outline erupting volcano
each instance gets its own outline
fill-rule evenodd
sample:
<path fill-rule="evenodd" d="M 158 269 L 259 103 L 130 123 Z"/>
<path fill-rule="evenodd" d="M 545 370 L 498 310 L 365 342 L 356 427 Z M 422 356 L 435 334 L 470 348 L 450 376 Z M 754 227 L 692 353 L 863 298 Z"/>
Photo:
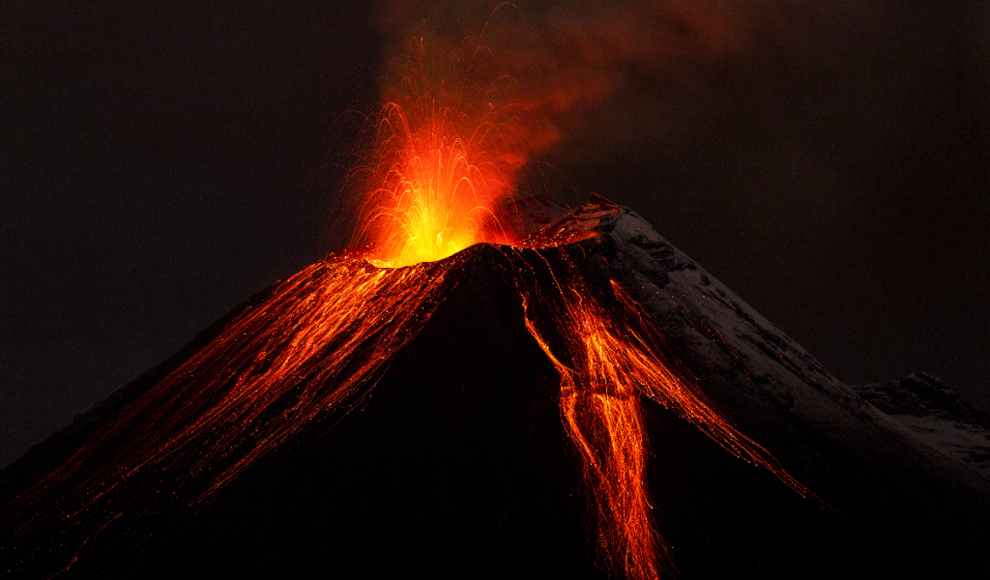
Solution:
<path fill-rule="evenodd" d="M 186 576 L 331 577 L 336 574 L 498 577 L 537 573 L 640 580 L 741 571 L 802 578 L 853 569 L 864 546 L 884 559 L 925 543 L 939 559 L 951 551 L 964 571 L 981 566 L 965 542 L 931 545 L 930 531 L 915 535 L 917 526 L 986 510 L 986 483 L 937 453 L 906 440 L 789 339 L 663 239 L 637 215 L 598 196 L 572 210 L 518 190 L 518 173 L 539 142 L 523 108 L 506 97 L 512 82 L 492 73 L 477 54 L 438 66 L 414 49 L 388 100 L 375 117 L 372 153 L 350 176 L 360 190 L 354 246 L 339 250 L 254 297 L 161 366 L 126 387 L 3 473 L 3 576 L 44 578 L 54 575 Z M 923 489 L 937 509 L 911 507 L 912 526 L 888 517 Z M 814 573 L 795 568 L 814 561 Z"/>

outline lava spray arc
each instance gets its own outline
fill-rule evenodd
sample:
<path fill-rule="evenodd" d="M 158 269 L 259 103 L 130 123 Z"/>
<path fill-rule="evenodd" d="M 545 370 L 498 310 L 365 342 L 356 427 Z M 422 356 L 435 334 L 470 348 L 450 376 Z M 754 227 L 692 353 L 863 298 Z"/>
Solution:
<path fill-rule="evenodd" d="M 359 216 L 353 244 L 373 247 L 372 261 L 381 266 L 396 267 L 438 260 L 479 242 L 513 243 L 514 225 L 500 204 L 514 195 L 517 174 L 539 143 L 532 128 L 538 125 L 527 109 L 512 97 L 519 89 L 514 79 L 500 74 L 487 48 L 466 43 L 460 50 L 448 52 L 432 51 L 423 38 L 411 40 L 406 55 L 393 61 L 383 90 L 385 101 L 374 114 L 367 161 L 359 165 L 351 174 Z"/>
<path fill-rule="evenodd" d="M 351 183 L 360 185 L 358 249 L 341 249 L 275 286 L 226 322 L 212 340 L 94 430 L 65 461 L 4 509 L 0 530 L 18 540 L 17 553 L 4 555 L 4 573 L 51 575 L 76 565 L 90 553 L 115 545 L 113 535 L 138 542 L 134 529 L 153 529 L 148 518 L 175 518 L 210 503 L 225 486 L 317 424 L 338 419 L 368 394 L 396 356 L 415 341 L 484 243 L 504 257 L 503 276 L 518 295 L 518 320 L 558 373 L 561 425 L 576 450 L 594 511 L 597 548 L 615 577 L 651 580 L 674 572 L 669 553 L 653 522 L 647 477 L 648 447 L 642 406 L 647 399 L 672 410 L 738 457 L 764 467 L 802 496 L 815 498 L 767 452 L 712 407 L 666 349 L 649 316 L 614 280 L 602 287 L 589 282 L 573 257 L 588 250 L 578 243 L 598 235 L 585 217 L 614 215 L 618 207 L 599 198 L 557 219 L 528 215 L 516 187 L 517 175 L 541 141 L 527 126 L 526 109 L 507 98 L 515 85 L 499 74 L 482 46 L 432 61 L 422 40 L 414 43 L 389 100 L 378 112 L 370 159 L 351 174 Z"/>

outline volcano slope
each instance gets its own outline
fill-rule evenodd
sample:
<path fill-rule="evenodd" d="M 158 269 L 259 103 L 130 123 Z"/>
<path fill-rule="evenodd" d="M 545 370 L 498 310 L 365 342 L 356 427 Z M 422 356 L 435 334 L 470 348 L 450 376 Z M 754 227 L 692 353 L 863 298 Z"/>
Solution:
<path fill-rule="evenodd" d="M 817 361 L 631 212 L 594 195 L 589 203 L 570 212 L 531 208 L 529 219 L 543 230 L 524 249 L 478 244 L 445 260 L 386 275 L 341 251 L 249 300 L 160 366 L 121 389 L 0 473 L 0 571 L 5 578 L 92 577 L 131 578 L 293 578 L 430 576 L 441 577 L 709 578 L 740 574 L 774 578 L 891 577 L 985 577 L 990 571 L 990 482 L 979 472 L 919 440 L 829 374 Z M 599 304 L 625 344 L 643 347 L 685 381 L 689 403 L 730 425 L 720 431 L 647 383 L 625 391 L 604 389 L 583 399 L 572 375 L 584 360 L 570 348 L 592 339 L 566 335 L 558 298 L 577 287 L 579 303 Z M 622 419 L 640 429 L 626 446 L 605 414 L 586 419 L 593 399 L 634 409 Z M 626 366 L 607 357 L 597 361 L 601 375 L 621 382 Z M 629 532 L 622 517 L 657 528 Z M 645 481 L 644 500 L 636 504 L 636 481 Z"/>

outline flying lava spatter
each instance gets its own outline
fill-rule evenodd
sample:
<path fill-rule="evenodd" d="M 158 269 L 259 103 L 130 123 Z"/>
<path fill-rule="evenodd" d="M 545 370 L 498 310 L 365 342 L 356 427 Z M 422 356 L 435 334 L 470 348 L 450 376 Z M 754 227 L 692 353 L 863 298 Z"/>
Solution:
<path fill-rule="evenodd" d="M 62 553 L 51 565 L 55 571 L 71 566 L 100 536 L 146 514 L 179 513 L 207 504 L 223 486 L 318 422 L 347 412 L 368 393 L 398 351 L 414 340 L 474 254 L 463 250 L 480 243 L 496 244 L 509 265 L 505 274 L 519 294 L 521 320 L 559 375 L 562 426 L 580 455 L 590 498 L 595 507 L 598 547 L 614 574 L 634 580 L 656 579 L 673 569 L 668 551 L 654 524 L 646 476 L 647 444 L 642 408 L 644 398 L 657 402 L 691 423 L 736 456 L 766 468 L 803 497 L 815 496 L 783 470 L 773 457 L 713 409 L 668 354 L 647 313 L 615 282 L 600 288 L 587 281 L 572 259 L 567 245 L 595 234 L 567 228 L 567 219 L 536 232 L 518 231 L 517 220 L 502 202 L 514 195 L 514 178 L 527 156 L 525 110 L 502 97 L 499 79 L 479 83 L 477 58 L 452 59 L 445 79 L 428 63 L 421 42 L 407 61 L 404 75 L 377 116 L 374 154 L 357 172 L 365 189 L 356 238 L 363 248 L 339 250 L 277 285 L 230 320 L 217 337 L 102 426 L 64 463 L 20 497 L 8 519 L 25 545 L 36 546 L 24 559 Z M 70 532 L 87 540 L 66 550 L 59 542 Z M 141 482 L 157 481 L 154 490 Z"/>
<path fill-rule="evenodd" d="M 442 259 L 476 243 L 512 243 L 512 226 L 502 221 L 513 216 L 497 214 L 500 202 L 513 195 L 515 176 L 533 146 L 527 109 L 511 98 L 513 80 L 498 75 L 482 47 L 428 58 L 424 38 L 412 43 L 405 58 L 392 63 L 398 81 L 385 87 L 386 101 L 377 111 L 370 158 L 353 172 L 359 185 L 360 214 L 354 244 L 373 247 L 371 259 L 379 266 L 398 267 Z"/>

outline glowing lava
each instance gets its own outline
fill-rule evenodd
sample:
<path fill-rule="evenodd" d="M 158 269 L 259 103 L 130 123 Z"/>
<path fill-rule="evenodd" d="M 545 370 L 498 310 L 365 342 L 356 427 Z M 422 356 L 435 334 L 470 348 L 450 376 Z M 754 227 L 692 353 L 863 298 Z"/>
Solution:
<path fill-rule="evenodd" d="M 506 97 L 513 84 L 510 78 L 500 77 L 484 50 L 462 50 L 438 59 L 425 59 L 423 39 L 412 46 L 406 59 L 394 63 L 396 83 L 385 89 L 388 100 L 376 114 L 372 159 L 358 169 L 362 203 L 356 242 L 373 246 L 375 264 L 396 267 L 441 259 L 479 242 L 505 243 L 512 241 L 511 230 L 495 216 L 499 203 L 512 195 L 516 171 L 525 163 L 530 141 L 526 109 Z"/>
<path fill-rule="evenodd" d="M 699 390 L 678 371 L 665 353 L 662 339 L 642 308 L 613 280 L 604 290 L 592 287 L 571 259 L 565 246 L 533 252 L 505 250 L 514 263 L 514 280 L 522 298 L 526 327 L 560 374 L 560 404 L 564 427 L 582 457 L 585 479 L 598 515 L 598 545 L 613 572 L 635 580 L 656 579 L 662 571 L 674 571 L 668 551 L 655 529 L 645 474 L 648 443 L 641 412 L 642 398 L 649 398 L 689 421 L 735 456 L 766 468 L 803 497 L 817 499 L 814 494 L 788 474 L 771 454 L 739 431 L 707 403 Z"/>
<path fill-rule="evenodd" d="M 69 459 L 19 498 L 4 527 L 13 526 L 22 545 L 36 545 L 34 552 L 22 551 L 23 557 L 39 556 L 67 568 L 87 549 L 112 525 L 121 534 L 142 514 L 180 512 L 208 503 L 223 486 L 318 421 L 341 416 L 360 400 L 391 360 L 426 324 L 449 284 L 448 273 L 469 258 L 465 254 L 443 262 L 425 263 L 400 269 L 382 269 L 369 264 L 364 253 L 342 249 L 271 288 L 259 302 L 244 309 L 225 325 L 222 332 L 167 376 L 124 407 L 123 411 L 96 431 Z M 51 555 L 63 551 L 61 536 L 70 534 L 87 538 L 67 563 Z"/>

